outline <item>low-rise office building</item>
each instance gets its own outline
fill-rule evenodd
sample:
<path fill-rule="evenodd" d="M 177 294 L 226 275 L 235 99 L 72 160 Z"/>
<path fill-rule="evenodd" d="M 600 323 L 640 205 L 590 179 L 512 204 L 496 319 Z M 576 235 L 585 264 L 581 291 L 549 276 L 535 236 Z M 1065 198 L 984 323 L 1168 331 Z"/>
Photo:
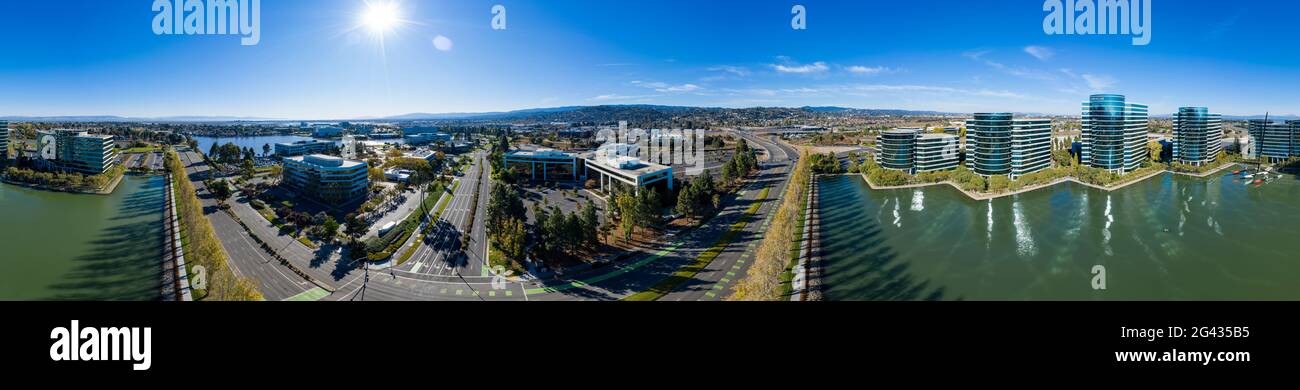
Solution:
<path fill-rule="evenodd" d="M 334 142 L 315 140 L 305 140 L 291 143 L 278 143 L 274 145 L 275 155 L 279 157 L 285 157 L 300 156 L 312 154 L 319 154 L 327 152 L 335 147 Z M 346 146 L 351 147 L 351 143 L 345 143 Z"/>
<path fill-rule="evenodd" d="M 314 128 L 312 133 L 313 137 L 320 138 L 328 138 L 339 137 L 343 135 L 344 131 L 343 127 L 327 126 Z"/>
<path fill-rule="evenodd" d="M 111 135 L 99 135 L 80 130 L 58 129 L 47 131 L 38 131 L 38 143 L 40 147 L 37 154 L 41 165 L 48 169 L 78 173 L 86 175 L 99 175 L 105 173 L 118 163 L 118 155 Z"/>
<path fill-rule="evenodd" d="M 504 157 L 504 168 L 520 177 L 527 178 L 531 180 L 552 181 L 578 181 L 582 178 L 581 173 L 581 160 L 574 155 L 551 149 L 540 149 L 536 150 L 517 150 L 506 153 Z"/>
<path fill-rule="evenodd" d="M 330 206 L 340 206 L 366 199 L 369 187 L 368 166 L 364 161 L 343 159 L 344 158 L 315 154 L 312 155 L 288 157 L 284 159 L 283 185 L 301 195 L 313 199 Z"/>
<path fill-rule="evenodd" d="M 633 156 L 620 155 L 616 153 L 606 153 L 602 151 L 591 155 L 582 159 L 585 176 L 597 180 L 601 190 L 608 191 L 617 182 L 625 184 L 632 187 L 634 191 L 639 193 L 640 189 L 659 183 L 664 183 L 670 192 L 673 188 L 673 181 L 674 175 L 672 167 L 645 161 Z"/>
<path fill-rule="evenodd" d="M 443 133 L 420 133 L 418 134 L 407 134 L 404 138 L 405 143 L 409 145 L 424 145 L 439 142 L 450 142 L 452 139 L 451 135 Z"/>
<path fill-rule="evenodd" d="M 1221 115 L 1210 113 L 1206 107 L 1181 107 L 1174 118 L 1172 144 L 1172 157 L 1175 162 L 1199 166 L 1213 163 L 1223 149 L 1223 133 Z"/>
<path fill-rule="evenodd" d="M 1278 162 L 1300 157 L 1300 120 L 1293 120 L 1282 122 L 1259 120 L 1250 120 L 1248 129 L 1254 154 L 1271 162 Z"/>

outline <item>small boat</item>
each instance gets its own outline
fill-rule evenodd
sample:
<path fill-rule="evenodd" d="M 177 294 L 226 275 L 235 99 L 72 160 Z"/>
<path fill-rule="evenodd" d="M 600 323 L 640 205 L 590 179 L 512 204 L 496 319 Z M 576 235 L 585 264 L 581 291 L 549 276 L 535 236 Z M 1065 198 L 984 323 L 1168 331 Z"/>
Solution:
<path fill-rule="evenodd" d="M 1261 184 L 1265 183 L 1265 180 L 1261 179 L 1258 179 L 1253 182 L 1257 184 Z"/>
<path fill-rule="evenodd" d="M 1231 173 L 1235 174 L 1241 174 L 1245 171 L 1241 170 L 1236 170 Z"/>

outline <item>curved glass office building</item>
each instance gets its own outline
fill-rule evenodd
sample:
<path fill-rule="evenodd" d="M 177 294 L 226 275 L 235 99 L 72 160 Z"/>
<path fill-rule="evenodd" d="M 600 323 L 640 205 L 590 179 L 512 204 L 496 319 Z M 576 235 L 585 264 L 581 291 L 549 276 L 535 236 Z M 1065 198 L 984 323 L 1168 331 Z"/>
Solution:
<path fill-rule="evenodd" d="M 1221 115 L 1210 113 L 1206 107 L 1181 107 L 1174 118 L 1172 155 L 1175 162 L 1199 166 L 1213 163 L 1223 149 L 1222 141 L 1223 135 Z"/>
<path fill-rule="evenodd" d="M 1300 157 L 1300 120 L 1293 120 L 1281 122 L 1258 120 L 1250 120 L 1248 129 L 1252 144 L 1254 144 L 1255 154 L 1259 157 L 1264 158 L 1271 162 L 1279 162 L 1293 158 Z"/>
<path fill-rule="evenodd" d="M 983 176 L 1007 175 L 1013 180 L 1027 174 L 1051 168 L 1051 135 L 1052 123 L 1050 119 L 1015 119 L 1011 113 L 978 113 L 967 124 L 968 148 L 972 169 L 976 173 Z"/>
<path fill-rule="evenodd" d="M 912 172 L 915 166 L 915 154 L 916 142 L 920 129 L 896 129 L 881 132 L 877 140 L 877 148 L 876 161 L 882 168 Z"/>
<path fill-rule="evenodd" d="M 1124 95 L 1100 94 L 1091 96 L 1089 102 L 1083 103 L 1082 124 L 1082 142 L 1081 161 L 1083 165 L 1102 169 L 1121 174 L 1131 172 L 1139 168 L 1148 157 L 1147 143 L 1148 115 L 1148 107 L 1142 104 L 1128 103 Z"/>
<path fill-rule="evenodd" d="M 976 113 L 973 120 L 967 122 L 968 151 L 971 155 L 971 168 L 975 173 L 983 176 L 1000 175 L 1010 175 L 1012 166 L 1012 147 L 1013 115 L 1009 113 Z"/>

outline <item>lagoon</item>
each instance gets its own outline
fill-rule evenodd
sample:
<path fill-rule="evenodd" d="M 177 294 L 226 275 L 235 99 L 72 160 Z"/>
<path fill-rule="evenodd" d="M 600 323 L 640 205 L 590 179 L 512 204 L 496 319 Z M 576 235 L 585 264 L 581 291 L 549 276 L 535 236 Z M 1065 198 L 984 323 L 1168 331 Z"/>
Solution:
<path fill-rule="evenodd" d="M 1293 175 L 1257 188 L 1226 172 L 1205 179 L 1165 174 L 1110 192 L 1069 183 L 990 201 L 974 201 L 949 186 L 896 190 L 871 190 L 859 175 L 820 178 L 825 297 L 831 300 L 1300 300 L 1300 183 Z M 1106 270 L 1106 290 L 1092 289 L 1093 269 L 1098 264 Z"/>
<path fill-rule="evenodd" d="M 112 195 L 90 195 L 43 191 L 0 183 L 0 265 L 0 300 L 151 300 L 159 298 L 162 249 L 162 209 L 164 202 L 164 179 L 160 176 L 143 176 L 127 175 Z"/>

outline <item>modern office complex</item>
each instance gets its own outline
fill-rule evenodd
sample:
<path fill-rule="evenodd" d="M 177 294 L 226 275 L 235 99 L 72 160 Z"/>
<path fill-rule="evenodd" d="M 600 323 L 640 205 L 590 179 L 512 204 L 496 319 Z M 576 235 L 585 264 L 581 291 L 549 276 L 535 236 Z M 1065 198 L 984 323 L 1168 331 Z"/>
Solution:
<path fill-rule="evenodd" d="M 88 175 L 98 175 L 106 173 L 112 166 L 118 162 L 118 156 L 111 135 L 96 135 L 80 130 L 57 129 L 48 131 L 38 131 L 38 142 L 40 149 L 37 154 L 41 165 L 47 169 L 78 173 Z"/>
<path fill-rule="evenodd" d="M 1199 166 L 1213 163 L 1223 149 L 1223 133 L 1221 115 L 1210 113 L 1206 107 L 1181 107 L 1174 118 L 1173 129 L 1173 141 L 1172 157 L 1175 162 Z"/>
<path fill-rule="evenodd" d="M 1006 175 L 1013 179 L 1051 167 L 1051 136 L 1052 124 L 1050 119 L 1036 119 L 1014 118 L 1012 113 L 976 113 L 973 120 L 967 121 L 968 152 L 973 172 L 983 176 Z"/>
<path fill-rule="evenodd" d="M 503 156 L 506 169 L 521 177 L 526 177 L 532 180 L 553 181 L 577 181 L 589 178 L 598 180 L 600 190 L 606 190 L 616 182 L 624 183 L 636 190 L 661 182 L 666 183 L 669 190 L 673 188 L 673 167 L 643 161 L 638 158 L 622 154 L 616 151 L 628 149 L 616 147 L 602 149 L 593 153 L 587 153 L 581 156 L 550 149 L 542 149 L 531 151 L 512 151 Z"/>
<path fill-rule="evenodd" d="M 334 147 L 334 143 L 328 141 L 308 140 L 289 143 L 279 143 L 275 144 L 274 148 L 276 156 L 281 157 L 303 156 L 303 155 L 324 153 Z M 347 146 L 351 147 L 350 142 Z"/>
<path fill-rule="evenodd" d="M 350 160 L 337 157 L 316 154 L 314 155 L 288 157 L 284 159 L 283 184 L 302 195 L 319 201 L 330 206 L 339 206 L 365 199 L 369 187 L 368 166 L 364 161 Z"/>
<path fill-rule="evenodd" d="M 406 144 L 411 145 L 422 145 L 437 142 L 450 142 L 452 138 L 451 135 L 443 133 L 419 133 L 417 134 L 407 134 L 404 138 Z"/>
<path fill-rule="evenodd" d="M 0 120 L 0 159 L 7 159 L 10 157 L 8 152 L 9 148 L 9 135 L 8 122 L 6 121 Z"/>
<path fill-rule="evenodd" d="M 1248 130 L 1249 134 L 1254 146 L 1255 155 L 1273 162 L 1277 162 L 1300 157 L 1300 120 L 1292 120 L 1284 122 L 1277 122 L 1261 120 L 1250 120 Z"/>
<path fill-rule="evenodd" d="M 1147 148 L 1148 114 L 1148 106 L 1127 102 L 1124 95 L 1100 94 L 1091 96 L 1089 102 L 1083 103 L 1082 122 L 1082 147 L 1080 161 L 1082 165 L 1102 169 L 1121 174 L 1131 172 L 1139 168 L 1150 156 Z"/>
<path fill-rule="evenodd" d="M 519 150 L 507 153 L 504 157 L 504 167 L 516 175 L 534 180 L 548 181 L 553 180 L 561 180 L 576 181 L 580 180 L 580 159 L 573 155 L 550 149 L 540 149 L 532 151 Z"/>
<path fill-rule="evenodd" d="M 642 188 L 659 183 L 666 183 L 668 190 L 673 190 L 673 167 L 645 161 L 637 157 L 622 154 L 615 152 L 623 144 L 614 144 L 614 148 L 601 147 L 602 149 L 582 159 L 582 167 L 586 177 L 590 177 L 599 181 L 601 190 L 606 190 L 612 186 L 614 182 L 619 182 L 629 185 L 637 192 Z"/>
<path fill-rule="evenodd" d="M 955 135 L 936 133 L 922 133 L 922 129 L 896 129 L 882 132 L 877 143 L 878 152 L 876 156 L 876 162 L 884 168 L 903 171 L 912 174 L 953 169 L 957 167 L 959 156 L 959 137 Z"/>

